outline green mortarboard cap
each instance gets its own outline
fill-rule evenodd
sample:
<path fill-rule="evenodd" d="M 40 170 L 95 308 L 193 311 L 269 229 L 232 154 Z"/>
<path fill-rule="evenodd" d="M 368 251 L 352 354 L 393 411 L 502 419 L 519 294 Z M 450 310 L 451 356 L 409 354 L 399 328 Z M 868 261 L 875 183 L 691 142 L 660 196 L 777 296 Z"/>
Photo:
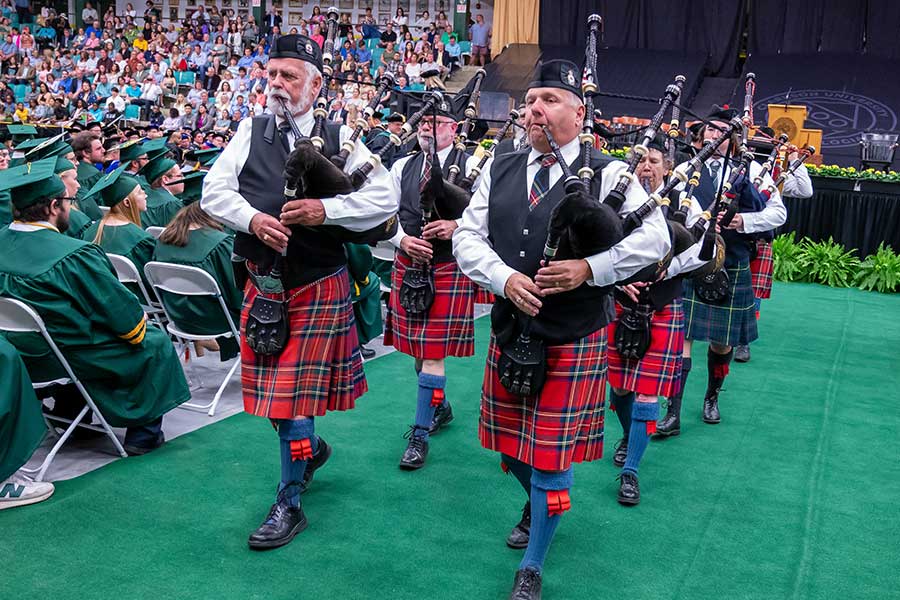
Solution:
<path fill-rule="evenodd" d="M 200 199 L 202 194 L 202 187 L 207 171 L 195 170 L 184 174 L 182 180 L 171 183 L 175 183 L 184 182 L 184 191 L 178 195 L 185 205 L 189 204 Z"/>
<path fill-rule="evenodd" d="M 167 145 L 167 139 L 164 137 L 151 140 L 148 140 L 143 143 L 143 147 L 149 161 L 162 156 L 169 154 L 169 149 Z"/>
<path fill-rule="evenodd" d="M 133 177 L 124 173 L 125 165 L 123 165 L 101 177 L 85 196 L 95 196 L 100 193 L 102 204 L 111 208 L 126 198 L 135 188 L 139 186 L 139 181 Z"/>
<path fill-rule="evenodd" d="M 146 163 L 139 172 L 144 175 L 148 182 L 151 184 L 178 164 L 175 161 L 164 156 L 159 156 Z"/>
<path fill-rule="evenodd" d="M 219 156 L 222 150 L 221 148 L 215 148 L 201 149 L 192 151 L 187 154 L 188 161 L 195 161 L 204 166 L 210 166 Z"/>
<path fill-rule="evenodd" d="M 140 140 L 130 140 L 116 146 L 113 150 L 119 150 L 119 159 L 123 164 L 137 159 L 146 154 L 146 150 Z"/>
<path fill-rule="evenodd" d="M 7 127 L 8 132 L 11 136 L 21 138 L 33 136 L 37 136 L 37 131 L 36 127 L 32 125 L 14 124 L 9 124 Z"/>
<path fill-rule="evenodd" d="M 71 161 L 67 159 L 62 155 L 59 155 L 55 157 L 56 159 L 56 163 L 54 172 L 57 174 L 70 170 L 77 169 L 77 166 Z"/>
<path fill-rule="evenodd" d="M 24 152 L 24 162 L 34 162 L 46 158 L 65 155 L 74 151 L 72 148 L 64 139 L 67 134 L 63 133 L 47 138 L 36 138 L 28 140 L 18 145 L 14 150 Z"/>
<path fill-rule="evenodd" d="M 13 205 L 20 210 L 36 204 L 43 200 L 61 197 L 65 192 L 65 187 L 62 181 L 55 173 L 56 159 L 50 158 L 39 161 L 25 164 L 0 171 L 0 191 L 9 189 Z"/>

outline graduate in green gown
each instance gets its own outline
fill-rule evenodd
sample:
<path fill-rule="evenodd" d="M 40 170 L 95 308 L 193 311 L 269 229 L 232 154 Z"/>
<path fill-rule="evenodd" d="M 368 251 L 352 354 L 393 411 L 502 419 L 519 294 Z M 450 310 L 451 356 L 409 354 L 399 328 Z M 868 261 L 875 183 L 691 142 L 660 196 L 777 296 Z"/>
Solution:
<path fill-rule="evenodd" d="M 155 239 L 141 227 L 142 213 L 146 208 L 146 196 L 138 181 L 124 173 L 124 165 L 102 177 L 91 190 L 90 195 L 99 197 L 102 203 L 110 208 L 109 213 L 85 231 L 83 239 L 98 245 L 107 253 L 125 256 L 133 263 L 141 275 L 145 287 L 150 294 L 150 287 L 144 276 L 143 269 L 145 264 L 151 260 L 155 246 Z M 142 294 L 136 289 L 131 290 L 140 298 Z"/>
<path fill-rule="evenodd" d="M 222 226 L 210 217 L 195 202 L 182 209 L 159 237 L 153 260 L 197 267 L 208 273 L 216 280 L 235 327 L 240 327 L 240 315 L 244 292 L 238 289 L 235 283 L 231 261 L 234 238 L 223 230 Z M 178 327 L 187 332 L 197 334 L 218 333 L 231 330 L 218 301 L 210 297 L 196 297 L 174 296 L 161 292 L 168 314 Z M 239 351 L 238 340 L 221 337 L 217 339 L 221 359 L 225 361 L 237 356 Z"/>
<path fill-rule="evenodd" d="M 191 398 L 174 346 L 165 333 L 148 322 L 135 296 L 120 284 L 107 257 L 99 247 L 61 234 L 67 227 L 70 208 L 64 183 L 54 173 L 56 162 L 53 158 L 0 172 L 0 189 L 11 189 L 17 219 L 0 234 L 0 295 L 21 300 L 35 309 L 43 319 L 50 334 L 111 426 L 126 427 L 125 449 L 134 455 L 157 448 L 164 440 L 161 429 L 162 414 Z M 51 380 L 61 376 L 61 369 L 43 341 L 31 334 L 11 334 L 6 337 L 20 352 L 34 380 Z M 52 393 L 58 404 L 77 401 L 77 395 L 64 390 Z"/>
<path fill-rule="evenodd" d="M 40 444 L 46 432 L 46 424 L 41 414 L 42 405 L 35 395 L 26 367 L 14 346 L 0 336 L 0 380 L 3 384 L 0 388 L 0 510 L 36 503 L 49 498 L 54 490 L 53 484 L 48 482 L 34 482 L 17 472 L 28 460 Z"/>
<path fill-rule="evenodd" d="M 183 192 L 183 184 L 173 182 L 180 181 L 183 177 L 180 169 L 175 161 L 163 155 L 158 155 L 147 162 L 142 168 L 140 172 L 150 184 L 150 190 L 147 194 L 147 211 L 142 217 L 144 227 L 157 226 L 166 227 L 178 211 L 182 208 L 184 204 L 174 195 Z"/>
<path fill-rule="evenodd" d="M 351 280 L 351 297 L 360 345 L 362 346 L 383 333 L 381 306 L 380 280 L 377 274 L 372 271 L 373 261 L 371 250 L 367 245 L 346 243 L 344 248 L 348 258 L 348 268 Z M 375 351 L 369 351 L 373 356 Z M 364 357 L 369 358 L 364 351 Z"/>
<path fill-rule="evenodd" d="M 98 221 L 103 215 L 95 199 L 89 196 L 90 190 L 104 174 L 93 165 L 103 163 L 106 155 L 103 146 L 98 136 L 90 132 L 86 131 L 77 134 L 73 137 L 71 143 L 77 163 L 77 178 L 80 185 L 77 201 L 80 209 L 93 221 Z"/>
<path fill-rule="evenodd" d="M 202 188 L 204 179 L 208 171 L 200 169 L 183 173 L 183 177 L 181 181 L 183 185 L 183 191 L 176 195 L 182 202 L 186 206 L 193 202 L 200 200 L 202 193 Z"/>
<path fill-rule="evenodd" d="M 74 163 L 65 156 L 56 156 L 56 162 L 55 173 L 59 176 L 66 188 L 66 197 L 72 200 L 71 208 L 69 214 L 69 227 L 65 233 L 67 236 L 79 239 L 83 239 L 83 235 L 91 226 L 93 222 L 77 205 L 77 201 L 75 201 L 80 185 L 77 179 L 77 169 Z"/>
<path fill-rule="evenodd" d="M 11 198 L 7 189 L 0 193 L 0 229 L 9 225 L 12 221 L 12 209 Z M 10 161 L 10 150 L 5 146 L 0 146 L 0 171 L 8 169 Z"/>

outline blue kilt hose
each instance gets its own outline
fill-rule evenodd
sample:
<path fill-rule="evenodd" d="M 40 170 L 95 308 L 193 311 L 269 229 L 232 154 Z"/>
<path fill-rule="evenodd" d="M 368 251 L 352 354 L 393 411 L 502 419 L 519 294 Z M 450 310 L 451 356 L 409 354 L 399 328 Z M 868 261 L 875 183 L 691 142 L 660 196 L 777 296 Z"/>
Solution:
<path fill-rule="evenodd" d="M 744 260 L 735 267 L 726 269 L 729 279 L 729 288 L 730 296 L 723 305 L 713 305 L 702 302 L 695 294 L 693 280 L 685 277 L 684 284 L 683 304 L 685 323 L 685 338 L 694 341 L 706 341 L 727 346 L 747 345 L 758 338 L 757 323 L 749 260 Z"/>
<path fill-rule="evenodd" d="M 609 343 L 608 354 L 608 380 L 613 388 L 622 389 L 640 394 L 670 397 L 677 393 L 680 384 L 680 380 L 684 342 L 684 321 L 681 298 L 677 298 L 653 314 L 651 321 L 651 343 L 644 356 L 637 360 L 624 359 L 619 354 L 615 346 L 615 329 L 618 321 L 613 321 L 608 328 Z M 617 318 L 623 313 L 622 307 L 617 301 L 616 306 Z"/>
<path fill-rule="evenodd" d="M 546 346 L 547 375 L 539 396 L 524 398 L 510 394 L 499 380 L 497 364 L 501 352 L 492 333 L 488 351 L 487 366 L 484 377 L 479 425 L 479 437 L 483 447 L 508 455 L 537 469 L 549 471 L 564 471 L 574 462 L 588 462 L 602 458 L 606 385 L 606 370 L 607 330 L 603 328 L 569 344 Z"/>
<path fill-rule="evenodd" d="M 433 303 L 426 315 L 409 315 L 399 303 L 399 292 L 405 272 L 411 263 L 407 257 L 398 254 L 395 260 L 391 283 L 391 291 L 385 326 L 384 341 L 385 346 L 393 346 L 399 351 L 418 359 L 435 360 L 443 359 L 449 356 L 465 357 L 474 355 L 474 320 L 475 286 L 462 272 L 455 261 L 433 264 L 435 294 Z"/>

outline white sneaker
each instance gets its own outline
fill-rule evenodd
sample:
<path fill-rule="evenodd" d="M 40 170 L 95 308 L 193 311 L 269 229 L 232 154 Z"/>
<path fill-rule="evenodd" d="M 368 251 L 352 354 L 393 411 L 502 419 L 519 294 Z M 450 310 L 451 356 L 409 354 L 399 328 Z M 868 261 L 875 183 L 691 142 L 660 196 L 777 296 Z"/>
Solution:
<path fill-rule="evenodd" d="M 54 484 L 47 482 L 35 482 L 15 472 L 10 478 L 0 483 L 0 510 L 37 503 L 46 500 L 55 492 Z"/>

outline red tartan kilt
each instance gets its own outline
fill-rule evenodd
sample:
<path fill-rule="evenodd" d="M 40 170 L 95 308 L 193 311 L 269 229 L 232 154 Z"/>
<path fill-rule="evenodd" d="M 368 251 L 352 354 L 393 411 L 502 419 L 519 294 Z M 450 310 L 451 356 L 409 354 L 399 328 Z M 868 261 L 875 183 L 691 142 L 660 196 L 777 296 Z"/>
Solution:
<path fill-rule="evenodd" d="M 761 299 L 770 299 L 773 281 L 774 261 L 771 243 L 763 240 L 757 240 L 756 245 L 756 258 L 750 262 L 751 278 L 751 284 L 753 291 L 755 297 Z"/>
<path fill-rule="evenodd" d="M 645 355 L 639 360 L 625 360 L 619 355 L 615 345 L 615 331 L 617 320 L 610 324 L 608 328 L 609 341 L 608 368 L 608 378 L 611 387 L 643 394 L 670 397 L 676 394 L 679 388 L 684 340 L 684 320 L 681 300 L 679 297 L 659 311 L 654 312 L 651 321 L 651 343 Z M 617 318 L 623 311 L 622 307 L 616 302 Z"/>
<path fill-rule="evenodd" d="M 493 304 L 495 300 L 494 294 L 491 291 L 476 284 L 475 284 L 475 304 Z"/>
<path fill-rule="evenodd" d="M 525 399 L 509 394 L 499 381 L 497 367 L 500 350 L 491 336 L 484 379 L 479 430 L 479 436 L 483 447 L 512 456 L 538 469 L 554 471 L 568 469 L 572 462 L 585 462 L 601 459 L 603 450 L 604 408 L 606 385 L 606 329 L 601 329 L 573 343 L 547 347 L 547 378 L 539 396 Z"/>
<path fill-rule="evenodd" d="M 419 359 L 439 360 L 450 356 L 465 357 L 474 355 L 474 303 L 475 293 L 473 284 L 460 270 L 455 262 L 440 263 L 434 266 L 435 298 L 426 316 L 409 316 L 399 303 L 399 291 L 406 268 L 411 264 L 409 259 L 398 254 L 395 260 L 391 283 L 391 291 L 385 327 L 384 345 L 392 345 L 399 351 Z"/>
<path fill-rule="evenodd" d="M 298 416 L 323 416 L 328 411 L 353 409 L 356 399 L 367 391 L 351 302 L 347 269 L 343 270 L 302 287 L 288 291 L 289 305 L 290 338 L 283 351 L 278 356 L 257 356 L 241 337 L 242 384 L 245 412 L 273 419 L 288 419 Z M 241 316 L 241 330 L 245 331 L 249 310 L 259 291 L 248 281 Z"/>

